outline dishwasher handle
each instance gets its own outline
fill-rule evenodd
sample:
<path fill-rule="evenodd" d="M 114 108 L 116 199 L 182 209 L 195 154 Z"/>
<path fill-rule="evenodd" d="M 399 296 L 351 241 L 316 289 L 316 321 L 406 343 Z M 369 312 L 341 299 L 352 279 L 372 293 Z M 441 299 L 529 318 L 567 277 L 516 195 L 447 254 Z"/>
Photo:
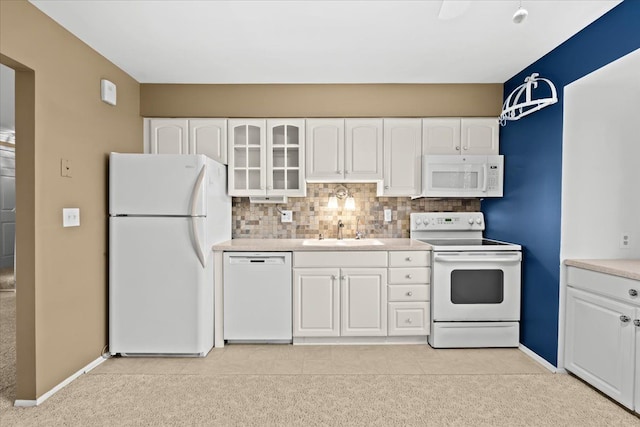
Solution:
<path fill-rule="evenodd" d="M 256 256 L 242 257 L 230 256 L 228 261 L 230 265 L 285 265 L 285 256 Z"/>

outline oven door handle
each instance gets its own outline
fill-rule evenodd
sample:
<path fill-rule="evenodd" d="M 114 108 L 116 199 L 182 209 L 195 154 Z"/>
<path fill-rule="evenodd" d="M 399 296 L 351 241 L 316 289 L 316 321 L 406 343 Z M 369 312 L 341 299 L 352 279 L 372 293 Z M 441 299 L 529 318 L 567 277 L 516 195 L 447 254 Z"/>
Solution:
<path fill-rule="evenodd" d="M 436 254 L 434 257 L 434 261 L 447 262 L 497 262 L 501 263 L 514 262 L 521 262 L 522 258 L 520 253 L 508 256 L 488 256 L 484 255 L 468 256 L 450 255 Z"/>

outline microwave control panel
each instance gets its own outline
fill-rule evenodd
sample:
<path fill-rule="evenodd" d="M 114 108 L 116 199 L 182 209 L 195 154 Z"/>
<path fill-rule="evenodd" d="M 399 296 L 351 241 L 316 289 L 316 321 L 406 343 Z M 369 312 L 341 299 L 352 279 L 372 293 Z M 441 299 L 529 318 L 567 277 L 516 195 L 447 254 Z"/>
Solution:
<path fill-rule="evenodd" d="M 499 189 L 500 177 L 500 169 L 499 165 L 495 164 L 488 164 L 487 169 L 487 190 L 495 190 Z"/>

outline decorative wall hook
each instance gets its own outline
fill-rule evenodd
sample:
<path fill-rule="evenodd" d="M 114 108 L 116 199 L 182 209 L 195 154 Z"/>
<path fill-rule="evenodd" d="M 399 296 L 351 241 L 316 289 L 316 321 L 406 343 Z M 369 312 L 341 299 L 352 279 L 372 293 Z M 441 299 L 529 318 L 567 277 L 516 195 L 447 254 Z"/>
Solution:
<path fill-rule="evenodd" d="M 503 105 L 503 110 L 500 115 L 499 120 L 502 126 L 506 125 L 506 121 L 518 120 L 523 117 L 555 103 L 558 101 L 556 88 L 550 80 L 539 77 L 539 73 L 532 73 L 531 76 L 525 78 L 525 83 L 519 86 L 508 96 Z M 534 91 L 538 95 L 543 94 L 544 96 L 549 95 L 551 96 L 534 98 Z"/>

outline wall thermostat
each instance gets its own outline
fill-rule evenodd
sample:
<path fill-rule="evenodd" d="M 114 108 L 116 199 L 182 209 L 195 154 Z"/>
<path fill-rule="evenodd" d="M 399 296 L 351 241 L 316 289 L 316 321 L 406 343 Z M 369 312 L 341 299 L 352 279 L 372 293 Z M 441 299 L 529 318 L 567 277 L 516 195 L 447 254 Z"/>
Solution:
<path fill-rule="evenodd" d="M 106 103 L 112 105 L 116 106 L 116 85 L 110 81 L 105 79 L 101 79 L 101 100 Z"/>

